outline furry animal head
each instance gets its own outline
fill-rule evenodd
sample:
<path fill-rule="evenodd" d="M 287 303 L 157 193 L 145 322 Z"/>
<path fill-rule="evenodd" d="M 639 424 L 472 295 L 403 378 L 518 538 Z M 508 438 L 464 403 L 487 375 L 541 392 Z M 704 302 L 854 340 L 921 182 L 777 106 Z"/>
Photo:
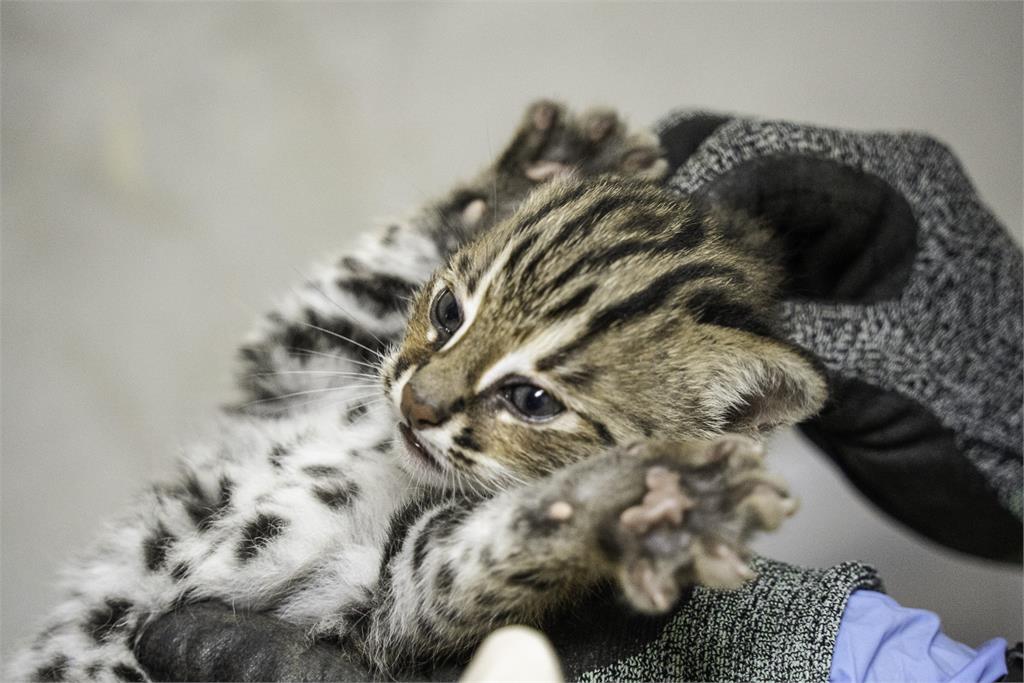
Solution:
<path fill-rule="evenodd" d="M 417 295 L 403 343 L 383 367 L 385 389 L 401 416 L 399 427 L 412 468 L 429 481 L 494 486 L 536 477 L 615 444 L 648 438 L 679 440 L 707 439 L 727 431 L 754 435 L 807 418 L 822 406 L 827 392 L 824 376 L 802 352 L 771 336 L 772 316 L 781 274 L 773 260 L 746 247 L 752 243 L 766 244 L 763 227 L 754 221 L 681 199 L 649 183 L 607 177 L 594 180 L 561 179 L 538 192 L 512 216 L 457 252 Z M 746 231 L 744 240 L 728 237 Z"/>

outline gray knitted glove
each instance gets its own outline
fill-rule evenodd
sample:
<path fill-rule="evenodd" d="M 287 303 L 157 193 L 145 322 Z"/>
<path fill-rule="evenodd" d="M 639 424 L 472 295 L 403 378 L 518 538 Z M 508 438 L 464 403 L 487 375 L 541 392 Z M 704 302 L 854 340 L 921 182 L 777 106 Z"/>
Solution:
<path fill-rule="evenodd" d="M 857 133 L 782 122 L 744 120 L 697 112 L 680 112 L 665 119 L 657 128 L 674 167 L 669 187 L 767 217 L 784 236 L 791 280 L 783 334 L 818 357 L 830 373 L 832 400 L 822 415 L 802 426 L 803 431 L 836 461 L 854 483 L 881 508 L 919 532 L 950 547 L 986 557 L 1020 562 L 1022 531 L 1022 310 L 1022 253 L 982 203 L 952 153 L 937 141 L 919 134 Z"/>

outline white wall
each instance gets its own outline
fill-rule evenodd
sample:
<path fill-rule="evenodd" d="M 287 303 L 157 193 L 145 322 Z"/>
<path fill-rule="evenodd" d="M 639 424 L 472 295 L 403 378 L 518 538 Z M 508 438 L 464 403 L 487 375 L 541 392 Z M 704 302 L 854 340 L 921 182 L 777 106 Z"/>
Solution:
<path fill-rule="evenodd" d="M 50 586 L 59 562 L 88 541 L 101 519 L 122 506 L 139 484 L 167 470 L 175 446 L 194 437 L 217 404 L 229 396 L 232 349 L 250 321 L 324 249 L 344 244 L 375 216 L 402 211 L 475 169 L 503 142 L 526 102 L 540 95 L 559 96 L 577 107 L 600 102 L 617 106 L 635 122 L 648 124 L 674 106 L 695 106 L 848 127 L 927 130 L 951 144 L 997 215 L 1020 237 L 1022 172 L 1021 4 L 415 4 L 36 4 L 2 3 L 2 551 L 3 651 L 55 600 Z M 1021 574 L 939 551 L 881 518 L 839 480 L 833 468 L 790 435 L 778 440 L 776 458 L 805 500 L 801 516 L 761 548 L 782 559 L 818 565 L 858 558 L 878 565 L 897 599 L 940 611 L 951 635 L 973 644 L 993 635 L 1021 638 Z"/>

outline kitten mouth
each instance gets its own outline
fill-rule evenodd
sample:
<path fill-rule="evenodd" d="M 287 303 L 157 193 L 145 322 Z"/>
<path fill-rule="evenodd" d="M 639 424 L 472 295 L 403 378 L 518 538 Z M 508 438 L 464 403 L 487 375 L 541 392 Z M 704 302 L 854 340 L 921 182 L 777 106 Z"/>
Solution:
<path fill-rule="evenodd" d="M 418 440 L 410 427 L 404 422 L 399 422 L 399 429 L 407 449 L 411 453 L 419 460 L 431 467 L 435 469 L 441 469 L 440 465 L 423 444 Z"/>

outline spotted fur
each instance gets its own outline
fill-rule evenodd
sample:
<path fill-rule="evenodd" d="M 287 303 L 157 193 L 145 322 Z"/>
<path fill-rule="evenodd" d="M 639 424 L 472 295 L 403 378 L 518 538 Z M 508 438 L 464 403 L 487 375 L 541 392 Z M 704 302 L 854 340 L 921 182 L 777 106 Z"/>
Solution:
<path fill-rule="evenodd" d="M 333 259 L 263 322 L 240 350 L 242 400 L 222 416 L 216 436 L 187 450 L 176 482 L 152 487 L 66 574 L 67 598 L 8 669 L 8 678 L 48 680 L 144 680 L 132 647 L 151 619 L 170 609 L 201 600 L 220 600 L 240 609 L 266 611 L 338 643 L 379 675 L 395 673 L 471 646 L 496 625 L 536 620 L 598 581 L 618 577 L 638 608 L 665 609 L 658 592 L 648 606 L 635 568 L 657 565 L 652 555 L 626 567 L 626 549 L 644 547 L 617 522 L 619 514 L 643 498 L 651 462 L 715 482 L 676 497 L 717 513 L 698 517 L 724 545 L 708 545 L 708 558 L 742 558 L 741 541 L 755 528 L 771 526 L 750 502 L 763 480 L 735 464 L 752 462 L 716 445 L 717 461 L 706 460 L 704 447 L 663 445 L 709 439 L 728 431 L 755 435 L 811 414 L 824 401 L 824 380 L 802 354 L 772 337 L 772 307 L 780 276 L 764 228 L 742 217 L 672 197 L 654 185 L 666 167 L 650 134 L 628 132 L 617 116 L 603 109 L 575 115 L 548 101 L 530 106 L 510 145 L 489 169 L 405 221 L 395 222 L 350 254 Z M 541 424 L 517 418 L 495 392 L 511 378 L 532 382 L 556 395 L 566 411 Z M 467 320 L 446 340 L 431 321 L 431 308 L 443 288 L 454 292 Z M 436 419 L 429 427 L 409 431 L 407 392 Z M 698 557 L 691 580 L 707 582 L 697 551 L 679 546 L 685 557 Z M 655 437 L 661 447 L 622 446 Z"/>

